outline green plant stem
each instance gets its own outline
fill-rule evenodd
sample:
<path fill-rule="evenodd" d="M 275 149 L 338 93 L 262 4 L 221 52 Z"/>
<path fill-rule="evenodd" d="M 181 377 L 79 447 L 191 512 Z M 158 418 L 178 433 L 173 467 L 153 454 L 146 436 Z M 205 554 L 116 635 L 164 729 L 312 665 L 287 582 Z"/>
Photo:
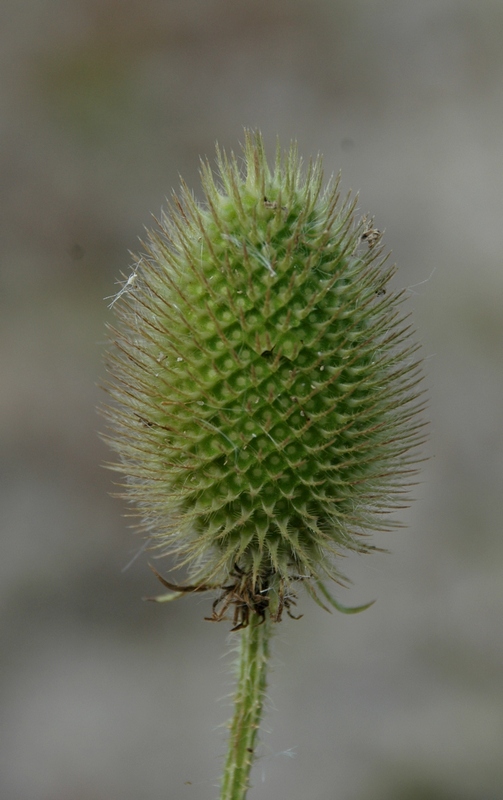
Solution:
<path fill-rule="evenodd" d="M 222 782 L 220 800 L 244 800 L 249 786 L 249 777 L 254 758 L 265 694 L 271 625 L 268 617 L 263 622 L 257 614 L 252 614 L 249 625 L 241 631 L 241 638 L 238 662 L 238 683 L 234 703 L 234 715 L 231 723 L 226 762 Z"/>

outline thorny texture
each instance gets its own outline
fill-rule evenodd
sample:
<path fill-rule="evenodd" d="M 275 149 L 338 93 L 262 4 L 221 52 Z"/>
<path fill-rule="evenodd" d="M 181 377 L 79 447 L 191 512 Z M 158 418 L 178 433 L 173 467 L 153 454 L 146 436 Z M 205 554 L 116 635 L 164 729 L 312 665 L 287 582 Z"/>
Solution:
<path fill-rule="evenodd" d="M 271 631 L 270 619 L 262 621 L 253 615 L 249 623 L 239 636 L 239 653 L 237 665 L 237 688 L 234 700 L 234 713 L 229 729 L 228 751 L 222 778 L 220 800 L 245 800 L 249 786 L 250 771 L 254 761 L 266 690 L 267 670 L 269 655 L 269 642 Z"/>
<path fill-rule="evenodd" d="M 260 134 L 246 135 L 243 174 L 236 158 L 218 152 L 218 182 L 207 163 L 201 165 L 205 204 L 198 204 L 185 185 L 148 240 L 114 306 L 120 324 L 111 330 L 114 347 L 109 359 L 113 405 L 105 410 L 112 429 L 110 440 L 120 460 L 112 467 L 125 475 L 124 493 L 132 502 L 140 529 L 163 554 L 174 554 L 189 573 L 189 587 L 170 586 L 178 593 L 218 589 L 211 619 L 221 619 L 232 606 L 234 628 L 246 627 L 252 613 L 277 619 L 293 605 L 291 585 L 300 575 L 308 592 L 323 606 L 320 596 L 339 608 L 322 581 L 327 578 L 345 583 L 338 564 L 346 551 L 372 552 L 368 532 L 397 526 L 385 516 L 405 504 L 417 470 L 417 447 L 423 440 L 420 364 L 408 319 L 400 309 L 405 293 L 388 289 L 395 270 L 383 255 L 380 233 L 367 218 L 355 222 L 355 199 L 339 199 L 338 182 L 323 191 L 320 161 L 303 168 L 294 145 L 284 156 L 278 148 L 274 171 L 268 168 Z"/>

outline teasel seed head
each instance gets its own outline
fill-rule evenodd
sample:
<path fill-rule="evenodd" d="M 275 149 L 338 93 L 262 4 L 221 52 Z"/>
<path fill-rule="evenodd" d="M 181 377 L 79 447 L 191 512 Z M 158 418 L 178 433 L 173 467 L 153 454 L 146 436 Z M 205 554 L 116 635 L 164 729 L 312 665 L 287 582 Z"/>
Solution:
<path fill-rule="evenodd" d="M 251 612 L 277 619 L 294 604 L 293 582 L 300 580 L 316 601 L 344 610 L 324 585 L 327 578 L 344 584 L 339 559 L 350 551 L 371 553 L 370 532 L 397 526 L 387 515 L 405 505 L 417 471 L 418 447 L 423 440 L 421 366 L 408 317 L 401 309 L 406 292 L 388 288 L 395 269 L 383 254 L 381 234 L 367 218 L 355 221 L 356 199 L 340 200 L 337 179 L 323 191 L 320 159 L 304 169 L 294 144 L 284 154 L 278 146 L 274 170 L 269 170 L 260 133 L 246 132 L 243 172 L 236 157 L 217 150 L 218 172 L 216 181 L 207 162 L 202 164 L 203 203 L 197 202 L 185 184 L 149 235 L 132 273 L 113 302 L 119 324 L 111 329 L 113 344 L 108 360 L 111 379 L 108 390 L 115 402 L 104 410 L 111 426 L 110 441 L 120 460 L 112 466 L 124 475 L 124 493 L 132 503 L 139 528 L 163 554 L 173 554 L 190 575 L 188 587 L 161 581 L 177 596 L 184 591 L 220 590 L 211 617 L 218 620 L 233 605 L 235 629 L 247 625 Z"/>

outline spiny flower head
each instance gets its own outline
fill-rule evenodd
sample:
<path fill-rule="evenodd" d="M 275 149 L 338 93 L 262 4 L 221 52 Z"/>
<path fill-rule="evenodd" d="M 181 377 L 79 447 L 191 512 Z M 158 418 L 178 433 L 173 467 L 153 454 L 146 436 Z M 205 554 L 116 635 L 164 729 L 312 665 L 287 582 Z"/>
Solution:
<path fill-rule="evenodd" d="M 194 591 L 220 587 L 212 618 L 221 618 L 231 604 L 236 605 L 235 627 L 246 625 L 251 611 L 279 619 L 284 606 L 290 611 L 292 581 L 300 579 L 318 602 L 321 596 L 338 607 L 322 581 L 327 577 L 341 582 L 340 559 L 347 551 L 370 552 L 369 531 L 390 529 L 384 515 L 403 505 L 417 464 L 416 448 L 423 439 L 420 418 L 420 367 L 409 324 L 400 307 L 405 293 L 386 289 L 395 269 L 383 257 L 379 233 L 366 219 L 354 221 L 355 200 L 339 201 L 337 182 L 323 191 L 320 160 L 303 169 L 294 144 L 284 155 L 278 147 L 274 171 L 268 167 L 260 134 L 246 133 L 243 171 L 235 156 L 217 152 L 219 173 L 216 182 L 207 163 L 201 166 L 205 203 L 198 203 L 184 184 L 137 258 L 133 273 L 113 303 L 119 319 L 109 366 L 113 378 L 109 390 L 117 405 L 106 410 L 112 428 L 111 443 L 121 460 L 113 467 L 125 475 L 125 492 L 133 504 L 140 528 L 165 553 L 176 554 L 189 573 L 191 586 L 177 587 L 162 579 L 169 588 Z"/>

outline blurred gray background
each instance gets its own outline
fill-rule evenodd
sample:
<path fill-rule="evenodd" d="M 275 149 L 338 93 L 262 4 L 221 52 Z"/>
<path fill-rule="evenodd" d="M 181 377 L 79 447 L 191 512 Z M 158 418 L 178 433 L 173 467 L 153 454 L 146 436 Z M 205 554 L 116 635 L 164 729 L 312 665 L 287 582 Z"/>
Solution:
<path fill-rule="evenodd" d="M 198 156 L 214 157 L 214 141 L 238 150 L 245 126 L 260 127 L 272 156 L 277 134 L 285 145 L 295 137 L 304 156 L 323 152 L 327 174 L 342 169 L 344 189 L 360 190 L 360 213 L 371 212 L 400 268 L 397 285 L 409 287 L 409 304 L 423 343 L 430 403 L 431 437 L 415 505 L 403 515 L 408 529 L 375 537 L 392 554 L 360 557 L 346 563 L 355 587 L 337 595 L 344 603 L 379 602 L 358 617 L 330 616 L 302 597 L 303 621 L 285 620 L 276 634 L 266 722 L 249 800 L 494 800 L 503 798 L 503 497 L 503 271 L 502 267 L 503 127 L 503 4 L 494 0 L 249 0 L 3 0 L 0 7 L 1 329 L 1 730 L 0 797 L 9 800 L 210 800 L 216 796 L 230 706 L 232 643 L 227 624 L 208 625 L 209 598 L 187 598 L 166 608 L 142 602 L 141 597 L 158 591 L 144 554 L 123 572 L 138 548 L 120 501 L 111 498 L 113 475 L 100 466 L 110 455 L 97 436 L 105 325 L 113 316 L 104 298 L 113 294 L 152 212 L 157 214 L 181 175 L 198 192 Z"/>

